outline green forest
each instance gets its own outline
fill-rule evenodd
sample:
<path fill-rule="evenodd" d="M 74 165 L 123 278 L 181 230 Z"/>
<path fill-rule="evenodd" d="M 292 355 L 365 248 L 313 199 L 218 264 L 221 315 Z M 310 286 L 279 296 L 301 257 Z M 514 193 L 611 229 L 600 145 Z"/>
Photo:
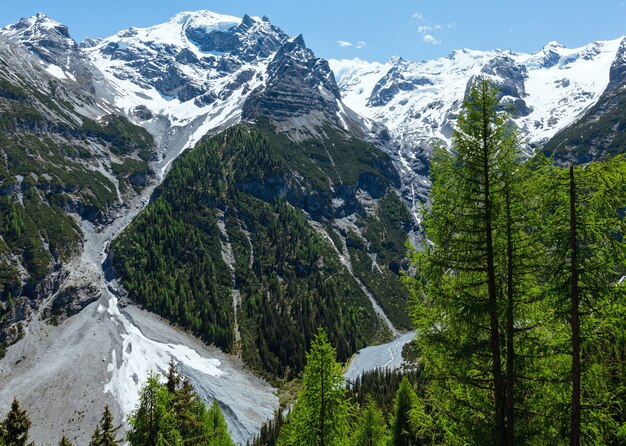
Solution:
<path fill-rule="evenodd" d="M 465 111 L 459 118 L 452 151 L 441 149 L 434 151 L 432 167 L 432 204 L 425 213 L 426 243 L 411 254 L 417 275 L 406 279 L 414 298 L 411 313 L 418 334 L 415 343 L 423 373 L 424 392 L 414 407 L 412 417 L 421 444 L 569 444 L 623 444 L 626 440 L 626 288 L 623 282 L 626 267 L 623 211 L 626 206 L 626 164 L 622 156 L 580 166 L 560 166 L 543 155 L 523 164 L 517 135 L 507 124 L 506 116 L 497 112 L 498 94 L 484 78 L 475 84 L 465 102 Z"/>
<path fill-rule="evenodd" d="M 112 244 L 113 262 L 131 299 L 228 352 L 240 353 L 247 363 L 270 379 L 292 379 L 303 371 L 306 351 L 318 326 L 324 327 L 342 362 L 368 343 L 389 339 L 390 333 L 375 314 L 369 300 L 356 278 L 366 285 L 399 328 L 411 328 L 407 310 L 408 292 L 402 285 L 400 264 L 406 256 L 405 240 L 411 217 L 401 199 L 389 186 L 394 179 L 389 172 L 388 159 L 368 144 L 327 131 L 331 140 L 295 144 L 285 136 L 270 130 L 266 125 L 240 125 L 206 139 L 176 161 L 164 182 L 156 191 L 150 204 Z M 343 234 L 324 213 L 330 212 L 332 195 L 328 185 L 340 178 L 351 183 L 336 184 L 335 189 L 347 189 L 345 200 L 357 201 L 353 196 L 365 173 L 373 193 L 379 193 L 378 204 L 374 212 L 357 217 L 360 234 L 351 228 Z M 334 167 L 322 157 L 322 143 L 333 147 Z M 352 272 L 341 262 L 339 251 L 351 258 Z M 357 161 L 346 157 L 349 152 L 363 153 Z M 318 219 L 321 230 L 312 226 L 310 219 Z M 305 184 L 309 195 L 300 195 Z M 326 175 L 325 184 L 319 177 Z"/>
<path fill-rule="evenodd" d="M 417 334 L 413 347 L 419 366 L 400 381 L 392 374 L 369 374 L 346 388 L 331 380 L 337 368 L 306 365 L 302 391 L 288 416 L 277 415 L 261 432 L 253 445 L 621 445 L 626 443 L 626 253 L 624 242 L 626 195 L 626 163 L 622 155 L 580 166 L 560 164 L 541 155 L 525 163 L 517 136 L 498 109 L 498 93 L 485 79 L 479 79 L 469 93 L 453 139 L 452 151 L 442 147 L 434 151 L 432 167 L 432 202 L 424 210 L 426 237 L 423 246 L 410 248 L 414 274 L 404 276 L 412 295 L 411 315 Z M 308 357 L 308 365 L 331 353 L 316 344 Z M 319 396 L 322 391 L 337 388 L 338 395 Z M 392 406 L 389 401 L 390 389 L 395 393 Z M 319 377 L 313 383 L 307 374 Z"/>

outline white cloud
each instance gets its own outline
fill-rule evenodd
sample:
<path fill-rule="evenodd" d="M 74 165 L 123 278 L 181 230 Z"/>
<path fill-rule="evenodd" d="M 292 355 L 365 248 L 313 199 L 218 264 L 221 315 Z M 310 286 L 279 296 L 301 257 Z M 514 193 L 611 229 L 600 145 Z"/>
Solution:
<path fill-rule="evenodd" d="M 353 45 L 351 42 L 347 41 L 340 40 L 336 43 L 341 47 L 349 47 Z"/>
<path fill-rule="evenodd" d="M 360 41 L 356 44 L 356 48 L 359 49 L 364 48 L 366 46 L 366 42 L 364 41 Z"/>
<path fill-rule="evenodd" d="M 434 24 L 430 22 L 421 14 L 416 12 L 411 16 L 418 24 L 417 28 L 417 32 L 422 35 L 423 42 L 434 45 L 438 45 L 443 43 L 433 35 L 433 31 L 442 30 L 444 27 L 444 25 L 438 24 Z M 445 25 L 445 28 L 454 28 L 457 24 L 452 22 Z"/>
<path fill-rule="evenodd" d="M 434 45 L 438 45 L 441 44 L 441 41 L 437 40 L 435 37 L 430 34 L 425 34 L 422 40 L 426 43 Z"/>

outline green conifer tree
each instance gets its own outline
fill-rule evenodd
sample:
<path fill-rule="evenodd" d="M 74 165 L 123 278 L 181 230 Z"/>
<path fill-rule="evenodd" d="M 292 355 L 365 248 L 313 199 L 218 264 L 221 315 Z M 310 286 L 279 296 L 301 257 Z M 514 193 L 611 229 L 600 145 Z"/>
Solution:
<path fill-rule="evenodd" d="M 211 446 L 235 446 L 229 434 L 227 425 L 221 410 L 216 401 L 214 401 L 208 411 L 206 411 L 204 422 L 205 430 L 204 438 L 209 439 L 208 444 Z"/>
<path fill-rule="evenodd" d="M 406 377 L 403 377 L 397 392 L 396 397 L 394 402 L 393 417 L 391 424 L 391 444 L 394 446 L 410 446 L 416 444 L 416 434 L 414 429 L 411 424 L 410 411 L 417 405 L 417 396 L 413 387 Z"/>
<path fill-rule="evenodd" d="M 552 192 L 543 196 L 546 220 L 542 230 L 549 255 L 545 270 L 545 281 L 553 299 L 555 314 L 567 327 L 559 338 L 560 357 L 569 349 L 568 364 L 564 364 L 559 374 L 570 385 L 561 390 L 569 391 L 569 399 L 559 395 L 546 402 L 544 411 L 555 413 L 555 418 L 568 426 L 566 436 L 562 427 L 559 435 L 569 437 L 569 445 L 590 444 L 619 444 L 626 439 L 624 407 L 626 407 L 625 374 L 626 329 L 623 321 L 626 313 L 626 284 L 620 280 L 626 270 L 626 251 L 623 210 L 626 206 L 626 163 L 622 156 L 610 160 L 592 163 L 586 166 L 570 166 L 566 169 L 560 168 L 544 159 L 538 170 L 544 187 Z M 568 404 L 569 420 L 564 420 L 554 403 Z"/>
<path fill-rule="evenodd" d="M 11 405 L 11 409 L 4 420 L 2 421 L 1 428 L 2 435 L 1 436 L 6 446 L 26 446 L 28 439 L 28 432 L 31 425 L 31 422 L 25 410 L 21 408 L 18 400 L 14 398 Z"/>
<path fill-rule="evenodd" d="M 382 412 L 373 399 L 372 400 L 369 396 L 364 406 L 358 419 L 355 431 L 351 438 L 350 443 L 351 446 L 386 446 L 389 441 L 389 431 Z"/>
<path fill-rule="evenodd" d="M 72 444 L 64 435 L 60 441 L 59 446 L 72 446 Z"/>
<path fill-rule="evenodd" d="M 180 435 L 176 429 L 176 418 L 172 403 L 173 395 L 169 393 L 166 385 L 161 385 L 157 374 L 150 374 L 146 383 L 140 392 L 138 405 L 128 418 L 129 429 L 126 434 L 126 438 L 132 446 L 151 446 L 165 442 L 177 445 L 176 441 L 181 441 Z"/>
<path fill-rule="evenodd" d="M 320 328 L 312 343 L 311 348 L 306 356 L 307 360 L 303 376 L 302 388 L 296 402 L 279 439 L 279 444 L 283 444 L 303 446 L 331 446 L 340 445 L 347 440 L 349 428 L 348 418 L 351 407 L 347 398 L 340 364 L 336 360 L 336 350 L 331 346 L 323 329 Z"/>
<path fill-rule="evenodd" d="M 478 78 L 471 88 L 454 134 L 452 152 L 440 147 L 434 151 L 431 170 L 433 184 L 431 193 L 432 205 L 424 220 L 428 240 L 423 252 L 414 254 L 413 259 L 420 281 L 413 284 L 415 304 L 411 313 L 419 333 L 417 340 L 425 375 L 430 379 L 427 396 L 434 411 L 454 426 L 451 430 L 467 441 L 479 443 L 510 444 L 513 427 L 513 410 L 507 420 L 507 390 L 514 375 L 507 375 L 506 365 L 514 361 L 504 362 L 506 340 L 513 344 L 512 323 L 506 324 L 507 306 L 515 306 L 505 298 L 508 280 L 506 227 L 512 225 L 506 214 L 506 186 L 515 184 L 510 172 L 516 164 L 515 138 L 507 126 L 507 115 L 498 112 L 499 103 L 497 93 L 486 78 Z M 509 313 L 509 322 L 513 322 L 514 314 Z M 508 348 L 512 359 L 514 349 Z"/>
<path fill-rule="evenodd" d="M 121 442 L 116 437 L 116 433 L 119 428 L 120 427 L 113 424 L 113 417 L 108 406 L 105 406 L 102 417 L 93 434 L 89 446 L 114 446 Z"/>
<path fill-rule="evenodd" d="M 141 391 L 139 404 L 128 418 L 129 430 L 125 436 L 132 446 L 169 445 L 190 445 L 235 446 L 229 434 L 226 422 L 216 402 L 207 410 L 205 404 L 200 398 L 187 378 L 183 378 L 173 362 L 171 361 L 165 385 L 160 383 L 157 374 L 150 375 L 147 382 Z"/>

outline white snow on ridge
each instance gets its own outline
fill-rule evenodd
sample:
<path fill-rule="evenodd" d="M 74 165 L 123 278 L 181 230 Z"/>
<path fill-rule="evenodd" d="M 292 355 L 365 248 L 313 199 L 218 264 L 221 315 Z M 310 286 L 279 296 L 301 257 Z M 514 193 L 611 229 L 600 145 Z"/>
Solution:
<path fill-rule="evenodd" d="M 529 116 L 516 121 L 530 142 L 545 142 L 563 128 L 575 121 L 587 108 L 596 103 L 609 81 L 609 69 L 615 58 L 622 38 L 608 41 L 596 42 L 577 49 L 569 49 L 559 46 L 553 49 L 560 55 L 560 61 L 554 67 L 544 68 L 533 64 L 545 49 L 534 55 L 518 55 L 515 60 L 528 66 L 528 77 L 525 83 L 528 96 L 525 100 L 528 106 L 534 109 Z"/>
<path fill-rule="evenodd" d="M 369 62 L 358 59 L 329 61 L 341 90 L 344 102 L 351 108 L 364 116 L 384 123 L 396 138 L 407 145 L 430 145 L 434 138 L 449 141 L 452 127 L 463 100 L 468 81 L 471 76 L 480 74 L 483 66 L 498 56 L 505 56 L 526 67 L 527 75 L 524 84 L 526 95 L 522 98 L 531 111 L 529 115 L 514 119 L 527 143 L 541 144 L 572 122 L 597 101 L 609 82 L 609 70 L 621 43 L 621 39 L 594 42 L 581 48 L 569 49 L 553 41 L 535 54 L 526 54 L 499 50 L 489 51 L 461 50 L 453 51 L 448 57 L 425 61 L 414 62 L 395 57 L 385 63 Z M 368 102 L 375 85 L 394 68 L 405 80 L 416 83 L 411 89 L 397 91 L 385 105 L 373 105 Z"/>
<path fill-rule="evenodd" d="M 207 33 L 216 30 L 225 31 L 240 24 L 242 19 L 206 11 L 180 12 L 165 23 L 146 28 L 131 28 L 104 39 L 94 46 L 83 50 L 91 61 L 104 75 L 115 90 L 113 97 L 114 105 L 130 115 L 136 106 L 146 107 L 154 114 L 168 118 L 173 129 L 184 127 L 195 121 L 195 128 L 183 150 L 191 147 L 208 133 L 240 121 L 243 105 L 249 92 L 263 85 L 268 65 L 274 55 L 249 62 L 240 61 L 234 72 L 228 73 L 209 68 L 205 64 L 179 63 L 172 56 L 184 50 L 190 51 L 200 60 L 220 60 L 224 54 L 202 51 L 196 43 L 187 37 L 186 29 L 204 29 Z M 195 98 L 186 101 L 162 95 L 142 74 L 135 63 L 112 56 L 106 48 L 111 46 L 131 50 L 147 64 L 162 57 L 171 58 L 170 62 L 160 62 L 175 64 L 175 69 L 185 77 L 185 84 L 197 85 L 214 94 L 214 98 L 210 104 L 198 103 Z M 248 79 L 233 91 L 229 90 L 240 75 Z M 260 18 L 252 16 L 253 27 L 269 26 Z M 169 164 L 163 167 L 164 172 Z"/>
<path fill-rule="evenodd" d="M 417 140 L 447 139 L 442 131 L 448 114 L 456 109 L 465 92 L 468 79 L 473 75 L 479 74 L 483 65 L 496 55 L 496 52 L 482 52 L 463 50 L 453 52 L 451 57 L 419 62 L 412 62 L 396 57 L 384 64 L 357 61 L 351 70 L 345 61 L 328 61 L 335 72 L 345 104 L 362 115 L 385 124 L 397 138 L 410 144 Z M 397 92 L 389 102 L 383 106 L 369 106 L 368 101 L 376 84 L 394 67 L 407 79 L 429 79 L 422 85 L 417 85 L 414 90 Z"/>
<path fill-rule="evenodd" d="M 205 10 L 190 12 L 190 11 L 178 13 L 166 22 L 161 24 L 146 28 L 132 28 L 118 32 L 117 34 L 103 40 L 103 42 L 115 42 L 119 45 L 126 45 L 141 44 L 141 42 L 151 42 L 164 45 L 172 45 L 181 48 L 189 48 L 197 57 L 202 57 L 207 54 L 200 51 L 196 44 L 187 38 L 185 31 L 188 28 L 202 28 L 209 32 L 216 30 L 225 31 L 240 24 L 242 19 L 232 16 L 218 14 Z"/>

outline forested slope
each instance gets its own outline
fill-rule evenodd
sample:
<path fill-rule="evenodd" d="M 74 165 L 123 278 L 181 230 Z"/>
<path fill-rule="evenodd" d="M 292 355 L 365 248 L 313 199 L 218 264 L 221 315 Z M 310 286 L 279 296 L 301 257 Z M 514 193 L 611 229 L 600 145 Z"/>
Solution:
<path fill-rule="evenodd" d="M 247 362 L 273 376 L 292 377 L 304 368 L 304 354 L 317 327 L 324 325 L 342 361 L 366 344 L 389 336 L 389 328 L 378 318 L 366 293 L 371 293 L 398 327 L 409 327 L 406 315 L 406 292 L 398 280 L 407 232 L 412 218 L 392 188 L 395 179 L 386 156 L 369 145 L 328 128 L 325 137 L 297 143 L 274 131 L 267 121 L 258 125 L 242 124 L 206 140 L 176 161 L 163 184 L 157 189 L 149 206 L 113 244 L 114 264 L 122 276 L 130 298 L 227 351 L 240 351 Z"/>

